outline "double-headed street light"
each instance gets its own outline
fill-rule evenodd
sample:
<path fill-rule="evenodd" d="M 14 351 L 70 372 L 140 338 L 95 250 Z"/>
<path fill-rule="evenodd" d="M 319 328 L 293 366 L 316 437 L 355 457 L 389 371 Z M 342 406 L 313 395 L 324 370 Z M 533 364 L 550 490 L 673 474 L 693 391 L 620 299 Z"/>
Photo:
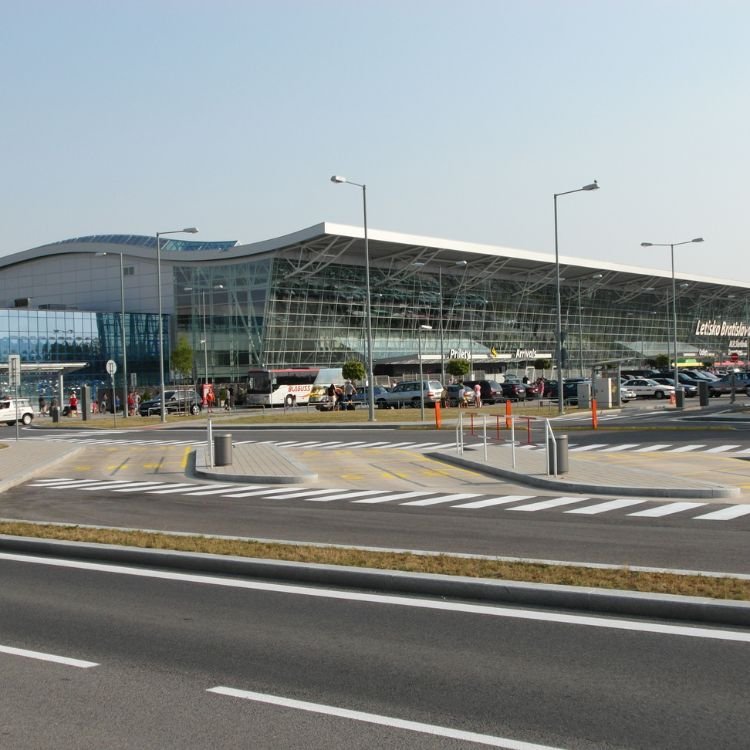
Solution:
<path fill-rule="evenodd" d="M 156 232 L 157 268 L 158 302 L 158 332 L 159 354 L 160 376 L 160 416 L 162 424 L 166 422 L 166 411 L 164 397 L 165 388 L 164 375 L 163 327 L 162 312 L 161 258 L 160 255 L 161 251 L 160 240 L 161 236 L 170 234 L 183 233 L 195 234 L 199 230 L 194 227 L 183 228 L 185 229 Z"/>
<path fill-rule="evenodd" d="M 361 188 L 362 192 L 365 266 L 366 296 L 367 364 L 368 392 L 368 421 L 375 422 L 373 350 L 370 279 L 369 256 L 367 219 L 366 184 L 357 183 L 339 175 L 334 175 L 329 179 L 334 183 L 339 184 L 346 183 Z"/>
<path fill-rule="evenodd" d="M 642 242 L 641 247 L 670 247 L 671 261 L 672 295 L 673 336 L 674 358 L 674 385 L 676 394 L 679 387 L 677 353 L 677 323 L 676 300 L 676 286 L 674 256 L 674 248 L 677 246 L 694 243 L 701 243 L 704 241 L 702 237 L 698 237 L 690 240 L 674 243 L 660 243 Z"/>
<path fill-rule="evenodd" d="M 560 276 L 558 241 L 558 223 L 557 200 L 559 196 L 585 191 L 599 190 L 597 180 L 578 189 L 553 194 L 554 210 L 554 233 L 555 255 L 556 299 L 557 316 L 556 327 L 556 351 L 558 390 L 558 411 L 561 416 L 564 412 L 564 395 L 562 326 Z"/>
<path fill-rule="evenodd" d="M 423 423 L 425 417 L 424 410 L 424 389 L 423 374 L 422 351 L 421 340 L 422 342 L 422 331 L 432 330 L 432 326 L 424 324 L 421 324 L 418 330 L 418 351 L 419 369 L 420 391 L 420 418 Z"/>

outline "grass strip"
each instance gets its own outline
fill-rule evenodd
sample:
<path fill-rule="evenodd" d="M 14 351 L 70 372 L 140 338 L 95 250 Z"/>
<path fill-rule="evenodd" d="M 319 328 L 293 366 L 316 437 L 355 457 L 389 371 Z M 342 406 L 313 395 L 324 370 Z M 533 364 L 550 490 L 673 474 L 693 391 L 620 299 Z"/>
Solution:
<path fill-rule="evenodd" d="M 99 529 L 20 522 L 2 522 L 0 526 L 0 535 L 8 535 L 188 552 L 369 568 L 417 573 L 427 573 L 512 581 L 577 586 L 744 601 L 750 600 L 750 581 L 724 577 L 634 571 L 627 568 L 606 569 L 456 557 L 452 555 L 424 555 L 412 553 L 398 553 L 262 542 L 111 529 Z"/>

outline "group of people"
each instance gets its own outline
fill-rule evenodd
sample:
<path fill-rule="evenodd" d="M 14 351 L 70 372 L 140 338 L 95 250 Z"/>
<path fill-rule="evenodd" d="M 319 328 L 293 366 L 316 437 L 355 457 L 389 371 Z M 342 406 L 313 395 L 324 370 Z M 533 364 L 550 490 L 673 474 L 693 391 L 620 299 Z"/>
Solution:
<path fill-rule="evenodd" d="M 353 401 L 353 397 L 358 392 L 352 381 L 347 379 L 342 387 L 332 383 L 327 390 L 327 395 L 331 406 L 331 410 L 345 410 L 354 408 Z"/>

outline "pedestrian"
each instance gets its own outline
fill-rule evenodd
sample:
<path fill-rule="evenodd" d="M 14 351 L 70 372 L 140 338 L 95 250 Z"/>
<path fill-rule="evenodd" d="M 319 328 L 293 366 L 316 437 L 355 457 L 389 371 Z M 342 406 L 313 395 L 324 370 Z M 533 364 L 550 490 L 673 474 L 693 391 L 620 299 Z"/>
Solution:
<path fill-rule="evenodd" d="M 476 407 L 480 408 L 482 406 L 481 395 L 481 387 L 479 383 L 475 383 L 474 390 L 475 397 L 474 401 Z"/>
<path fill-rule="evenodd" d="M 345 383 L 343 391 L 347 409 L 353 409 L 353 397 L 357 392 L 356 388 L 351 381 L 352 380 L 347 379 Z"/>
<path fill-rule="evenodd" d="M 129 416 L 133 416 L 135 411 L 135 398 L 132 391 L 128 393 L 127 400 L 127 404 L 128 412 Z"/>
<path fill-rule="evenodd" d="M 69 414 L 71 415 L 75 414 L 77 417 L 78 413 L 78 400 L 76 395 L 74 391 L 70 393 L 69 402 Z"/>
<path fill-rule="evenodd" d="M 331 383 L 327 390 L 328 399 L 331 406 L 332 411 L 336 410 L 337 400 L 337 392 L 335 384 Z"/>
<path fill-rule="evenodd" d="M 103 391 L 100 398 L 99 405 L 99 413 L 103 414 L 107 413 L 108 409 L 108 400 L 106 391 Z"/>
<path fill-rule="evenodd" d="M 213 389 L 209 388 L 206 394 L 206 398 L 207 410 L 208 413 L 212 413 L 215 398 Z"/>
<path fill-rule="evenodd" d="M 42 416 L 46 414 L 46 410 L 47 408 L 46 404 L 46 400 L 43 394 L 40 394 L 38 399 L 39 411 L 39 415 Z"/>

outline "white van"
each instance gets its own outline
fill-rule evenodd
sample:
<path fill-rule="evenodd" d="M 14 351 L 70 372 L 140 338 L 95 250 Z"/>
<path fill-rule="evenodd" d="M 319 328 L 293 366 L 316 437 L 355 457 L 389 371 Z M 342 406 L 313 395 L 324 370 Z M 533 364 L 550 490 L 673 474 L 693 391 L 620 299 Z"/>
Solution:
<path fill-rule="evenodd" d="M 34 412 L 29 399 L 19 399 L 5 398 L 0 401 L 0 421 L 5 421 L 7 425 L 12 426 L 18 420 L 25 425 L 29 425 L 32 421 L 34 416 Z"/>

